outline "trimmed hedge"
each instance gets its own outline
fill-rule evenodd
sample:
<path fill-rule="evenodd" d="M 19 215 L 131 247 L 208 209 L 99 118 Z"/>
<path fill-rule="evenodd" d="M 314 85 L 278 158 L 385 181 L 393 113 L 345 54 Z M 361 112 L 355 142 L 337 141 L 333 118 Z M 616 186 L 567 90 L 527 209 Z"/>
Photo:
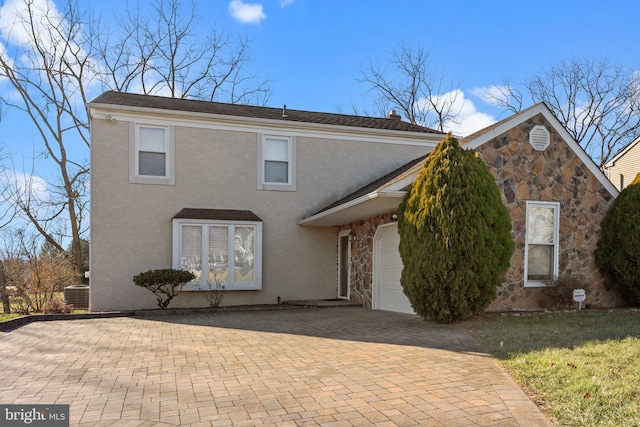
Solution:
<path fill-rule="evenodd" d="M 136 285 L 150 290 L 156 297 L 158 306 L 162 309 L 166 309 L 171 301 L 183 287 L 187 283 L 195 279 L 195 275 L 189 271 L 169 269 L 159 269 L 155 270 L 150 270 L 139 274 L 133 277 L 133 281 Z"/>

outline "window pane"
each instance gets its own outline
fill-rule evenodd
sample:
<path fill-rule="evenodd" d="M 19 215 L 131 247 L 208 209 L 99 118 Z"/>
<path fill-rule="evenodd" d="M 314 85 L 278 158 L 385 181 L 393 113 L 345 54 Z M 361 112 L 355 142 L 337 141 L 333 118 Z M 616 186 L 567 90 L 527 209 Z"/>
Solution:
<path fill-rule="evenodd" d="M 235 227 L 234 242 L 234 251 L 235 269 L 234 274 L 235 282 L 254 282 L 254 255 L 255 229 L 254 227 L 240 226 Z"/>
<path fill-rule="evenodd" d="M 213 286 L 217 282 L 221 283 L 229 281 L 228 272 L 228 254 L 229 250 L 228 239 L 228 227 L 224 226 L 211 226 L 209 229 L 209 275 L 208 280 Z"/>
<path fill-rule="evenodd" d="M 288 162 L 269 161 L 265 161 L 265 182 L 278 183 L 288 183 Z"/>
<path fill-rule="evenodd" d="M 139 151 L 139 175 L 152 176 L 159 176 L 163 177 L 166 176 L 166 153 L 160 153 Z"/>
<path fill-rule="evenodd" d="M 528 245 L 528 269 L 527 280 L 547 280 L 552 278 L 554 270 L 553 259 L 554 261 L 553 252 L 554 246 L 550 245 Z"/>
<path fill-rule="evenodd" d="M 545 243 L 553 243 L 554 231 L 554 208 L 532 207 L 529 210 L 529 217 L 528 242 L 536 244 Z"/>
<path fill-rule="evenodd" d="M 141 127 L 139 129 L 139 150 L 141 151 L 158 152 L 162 153 L 166 152 L 165 139 L 165 128 Z"/>
<path fill-rule="evenodd" d="M 284 161 L 284 162 L 288 161 L 288 140 L 274 139 L 268 138 L 265 139 L 264 152 L 264 159 L 267 160 Z"/>
<path fill-rule="evenodd" d="M 202 277 L 202 226 L 182 226 L 181 247 L 181 268 L 190 271 L 195 275 L 198 282 Z"/>

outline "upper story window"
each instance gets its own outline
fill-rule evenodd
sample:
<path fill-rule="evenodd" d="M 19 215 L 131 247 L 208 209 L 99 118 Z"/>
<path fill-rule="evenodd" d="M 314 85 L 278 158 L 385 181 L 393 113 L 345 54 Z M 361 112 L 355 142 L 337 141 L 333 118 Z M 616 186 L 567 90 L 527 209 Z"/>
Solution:
<path fill-rule="evenodd" d="M 168 146 L 167 139 L 167 129 L 163 127 L 137 126 L 138 135 L 137 164 L 137 176 L 142 176 L 167 177 L 167 159 L 168 161 L 167 150 Z"/>
<path fill-rule="evenodd" d="M 172 126 L 162 126 L 132 123 L 130 130 L 130 183 L 175 185 L 175 173 L 174 169 L 175 155 L 174 130 Z"/>
<path fill-rule="evenodd" d="M 527 201 L 526 234 L 525 267 L 525 286 L 544 286 L 546 281 L 558 276 L 559 219 L 559 204 L 554 202 L 535 202 Z"/>
<path fill-rule="evenodd" d="M 258 189 L 269 190 L 295 191 L 296 187 L 295 177 L 296 171 L 296 146 L 294 137 L 267 135 L 260 135 L 258 142 Z"/>

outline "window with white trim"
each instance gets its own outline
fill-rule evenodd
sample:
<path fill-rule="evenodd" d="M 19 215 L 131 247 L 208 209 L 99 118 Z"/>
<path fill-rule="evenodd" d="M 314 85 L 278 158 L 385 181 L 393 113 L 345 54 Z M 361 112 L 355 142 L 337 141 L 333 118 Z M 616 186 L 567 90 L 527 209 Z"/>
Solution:
<path fill-rule="evenodd" d="M 258 189 L 269 190 L 295 191 L 296 179 L 296 167 L 295 162 L 296 152 L 295 137 L 268 135 L 260 135 L 258 143 Z"/>
<path fill-rule="evenodd" d="M 138 143 L 137 146 L 137 160 L 136 164 L 138 176 L 167 177 L 168 144 L 167 131 L 166 127 L 146 126 L 138 125 L 137 130 Z"/>
<path fill-rule="evenodd" d="M 558 267 L 559 227 L 559 203 L 551 202 L 538 202 L 526 201 L 526 237 L 525 260 L 525 286 L 544 286 L 546 281 L 558 276 Z"/>
<path fill-rule="evenodd" d="M 175 183 L 174 164 L 174 139 L 172 126 L 164 126 L 149 124 L 137 124 L 131 123 L 130 164 L 130 182 L 135 183 L 162 184 L 169 184 L 171 185 Z"/>
<path fill-rule="evenodd" d="M 197 277 L 194 281 L 186 285 L 182 290 L 210 290 L 222 286 L 226 290 L 258 290 L 262 288 L 261 275 L 262 243 L 262 222 L 183 219 L 173 219 L 173 268 L 191 271 Z"/>

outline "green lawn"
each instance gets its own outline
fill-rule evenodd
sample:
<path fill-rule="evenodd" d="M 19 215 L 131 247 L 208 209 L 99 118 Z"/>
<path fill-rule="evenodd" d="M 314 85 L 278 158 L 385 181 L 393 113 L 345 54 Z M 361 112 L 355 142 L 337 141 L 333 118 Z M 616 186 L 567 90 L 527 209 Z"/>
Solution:
<path fill-rule="evenodd" d="M 20 316 L 17 314 L 13 314 L 15 313 L 9 314 L 0 313 L 0 321 L 8 320 Z"/>
<path fill-rule="evenodd" d="M 552 313 L 516 317 L 512 316 L 486 315 L 459 324 L 479 341 L 487 351 L 498 358 L 500 362 L 523 387 L 532 399 L 561 426 L 640 426 L 640 310 L 620 310 L 616 311 L 583 311 L 576 313 Z"/>

